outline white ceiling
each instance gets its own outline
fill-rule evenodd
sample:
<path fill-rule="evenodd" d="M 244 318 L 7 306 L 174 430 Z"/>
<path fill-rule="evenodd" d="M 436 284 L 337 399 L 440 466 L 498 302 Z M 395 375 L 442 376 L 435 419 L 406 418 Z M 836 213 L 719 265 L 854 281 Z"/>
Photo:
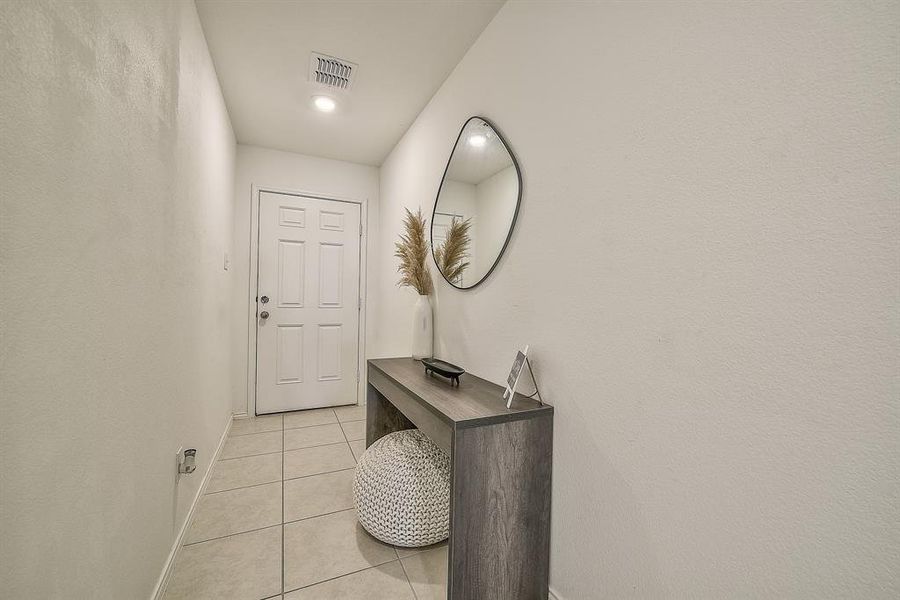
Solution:
<path fill-rule="evenodd" d="M 503 0 L 433 1 L 373 0 L 287 1 L 195 0 L 238 142 L 378 166 L 503 4 Z M 320 88 L 308 81 L 310 54 L 314 51 L 334 56 L 360 65 L 352 89 L 344 96 L 338 95 L 339 108 L 329 115 L 311 109 L 310 99 Z"/>

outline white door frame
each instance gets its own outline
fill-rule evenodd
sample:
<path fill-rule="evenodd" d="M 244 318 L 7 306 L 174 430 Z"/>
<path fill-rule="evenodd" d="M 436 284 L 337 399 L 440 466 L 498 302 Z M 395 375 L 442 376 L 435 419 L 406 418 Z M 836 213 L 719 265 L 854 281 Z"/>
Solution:
<path fill-rule="evenodd" d="M 366 290 L 368 218 L 368 199 L 359 199 L 337 196 L 322 192 L 280 189 L 276 187 L 251 185 L 250 241 L 250 262 L 248 286 L 248 316 L 247 413 L 250 417 L 256 414 L 257 319 L 258 271 L 259 225 L 259 201 L 260 193 L 265 192 L 356 204 L 360 205 L 360 221 L 362 229 L 360 240 L 360 251 L 359 288 L 360 304 L 358 326 L 358 360 L 357 404 L 361 404 L 366 383 L 365 347 L 366 335 Z"/>

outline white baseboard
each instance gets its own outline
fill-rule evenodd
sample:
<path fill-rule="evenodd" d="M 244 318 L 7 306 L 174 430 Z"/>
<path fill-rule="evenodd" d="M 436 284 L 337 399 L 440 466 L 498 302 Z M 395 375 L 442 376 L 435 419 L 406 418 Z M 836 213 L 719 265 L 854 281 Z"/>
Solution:
<path fill-rule="evenodd" d="M 223 448 L 234 419 L 233 414 L 228 421 L 206 471 L 203 475 L 203 479 L 192 501 L 185 520 L 174 542 L 155 587 L 151 595 L 151 600 L 162 600 L 185 535 L 192 523 L 195 509 L 199 499 L 203 494 L 207 486 L 213 466 L 216 462 Z"/>
<path fill-rule="evenodd" d="M 562 597 L 551 588 L 549 591 L 549 599 L 552 600 L 563 600 Z"/>

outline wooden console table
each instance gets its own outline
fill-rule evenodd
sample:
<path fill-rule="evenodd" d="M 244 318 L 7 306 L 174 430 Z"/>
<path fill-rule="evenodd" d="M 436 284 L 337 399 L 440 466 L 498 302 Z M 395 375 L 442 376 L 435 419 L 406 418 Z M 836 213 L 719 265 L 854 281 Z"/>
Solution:
<path fill-rule="evenodd" d="M 448 600 L 544 600 L 548 598 L 553 423 L 553 407 L 517 394 L 509 410 L 502 398 L 503 388 L 467 373 L 456 388 L 438 375 L 425 375 L 423 364 L 410 358 L 368 360 L 366 447 L 390 432 L 417 427 L 451 456 L 451 495 L 448 582 Z"/>

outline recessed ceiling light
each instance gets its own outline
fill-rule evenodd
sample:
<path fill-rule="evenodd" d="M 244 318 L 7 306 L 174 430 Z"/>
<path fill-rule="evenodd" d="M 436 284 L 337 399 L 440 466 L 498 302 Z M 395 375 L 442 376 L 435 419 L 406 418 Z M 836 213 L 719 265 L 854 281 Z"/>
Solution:
<path fill-rule="evenodd" d="M 336 107 L 336 102 L 331 98 L 327 96 L 315 96 L 313 99 L 313 103 L 316 109 L 322 112 L 330 113 L 334 111 Z"/>
<path fill-rule="evenodd" d="M 486 144 L 487 138 L 485 135 L 480 134 L 476 134 L 469 137 L 468 140 L 469 145 L 475 147 L 482 147 Z"/>

